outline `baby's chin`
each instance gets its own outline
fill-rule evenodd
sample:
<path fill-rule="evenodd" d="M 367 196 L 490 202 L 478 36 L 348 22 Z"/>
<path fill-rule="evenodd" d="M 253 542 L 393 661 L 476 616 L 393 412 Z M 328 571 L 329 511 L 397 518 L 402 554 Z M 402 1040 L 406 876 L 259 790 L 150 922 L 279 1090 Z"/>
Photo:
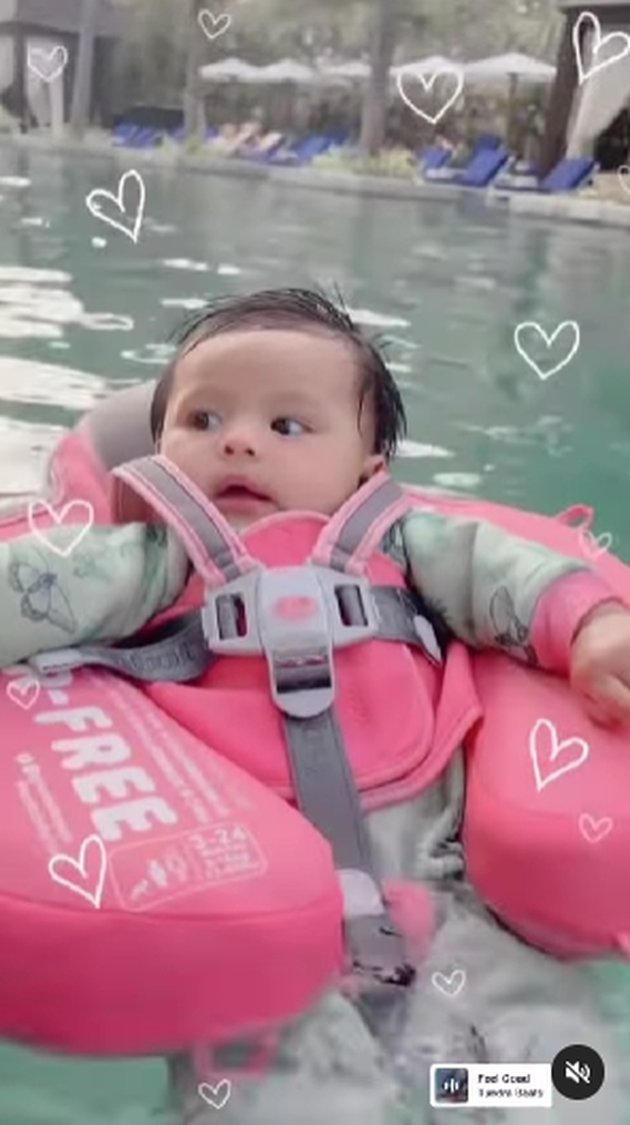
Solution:
<path fill-rule="evenodd" d="M 256 523 L 261 517 L 257 517 L 233 514 L 224 517 L 232 528 L 239 532 L 243 532 Z"/>

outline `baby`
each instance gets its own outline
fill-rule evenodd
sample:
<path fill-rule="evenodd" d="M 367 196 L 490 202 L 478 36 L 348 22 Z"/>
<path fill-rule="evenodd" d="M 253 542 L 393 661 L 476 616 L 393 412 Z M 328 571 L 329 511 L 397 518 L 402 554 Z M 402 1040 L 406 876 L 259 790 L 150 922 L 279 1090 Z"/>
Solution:
<path fill-rule="evenodd" d="M 440 778 L 418 798 L 368 814 L 367 826 L 381 878 L 417 881 L 432 890 L 437 906 L 437 928 L 430 950 L 397 1010 L 384 1012 L 334 991 L 285 1031 L 267 1073 L 255 1081 L 236 1082 L 221 1119 L 229 1125 L 322 1125 L 326 1119 L 368 1125 L 404 1122 L 427 1125 L 448 1120 L 447 1111 L 429 1107 L 428 1071 L 432 1062 L 550 1062 L 561 1047 L 582 1042 L 600 1051 L 608 1076 L 597 1098 L 597 1115 L 611 1125 L 621 1125 L 622 1066 L 617 1047 L 582 969 L 555 961 L 517 940 L 486 911 L 466 881 L 465 860 L 458 838 L 463 808 L 463 758 L 458 750 Z M 400 394 L 376 347 L 365 338 L 347 314 L 316 292 L 280 290 L 220 301 L 187 325 L 173 361 L 157 383 L 150 414 L 155 448 L 189 478 L 239 532 L 274 513 L 301 510 L 331 516 L 372 476 L 388 467 L 406 427 Z M 439 637 L 455 636 L 472 647 L 506 648 L 511 642 L 493 621 L 492 598 L 499 588 L 507 591 L 528 640 L 509 654 L 569 677 L 592 718 L 609 723 L 630 720 L 630 616 L 601 578 L 583 564 L 521 540 L 480 521 L 415 510 L 397 523 L 382 545 L 435 612 Z M 41 567 L 43 549 L 29 536 L 0 545 L 0 587 L 2 594 L 1 667 L 56 648 L 129 638 L 176 601 L 191 575 L 181 544 L 137 495 L 118 480 L 113 496 L 118 527 L 92 527 L 69 557 L 46 551 L 48 582 L 56 591 L 49 610 L 35 612 L 24 591 L 20 567 Z M 196 1094 L 196 1078 L 186 1058 L 172 1061 L 171 1078 L 191 1123 L 212 1116 Z M 553 1109 L 537 1111 L 539 1125 L 593 1121 L 593 1102 L 564 1101 L 558 1097 Z M 456 1000 L 432 987 L 433 973 L 463 969 L 467 984 Z M 463 1122 L 507 1120 L 502 1109 L 486 1114 L 460 1107 Z M 52 528 L 49 539 L 60 550 L 72 539 L 72 528 Z"/>

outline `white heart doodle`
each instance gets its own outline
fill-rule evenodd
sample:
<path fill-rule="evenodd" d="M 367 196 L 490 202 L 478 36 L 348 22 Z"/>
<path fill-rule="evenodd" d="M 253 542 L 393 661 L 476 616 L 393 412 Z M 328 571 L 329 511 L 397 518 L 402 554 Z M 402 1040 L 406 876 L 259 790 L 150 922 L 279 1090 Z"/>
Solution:
<path fill-rule="evenodd" d="M 529 749 L 533 764 L 537 788 L 539 792 L 549 784 L 570 771 L 580 767 L 588 758 L 590 751 L 589 744 L 583 739 L 576 737 L 560 740 L 554 725 L 550 720 L 543 718 L 537 721 L 530 731 L 529 742 Z M 561 763 L 557 769 L 547 772 L 548 767 L 559 758 Z"/>
<path fill-rule="evenodd" d="M 596 15 L 589 11 L 582 11 L 573 28 L 572 38 L 578 73 L 579 84 L 581 85 L 594 74 L 624 57 L 630 53 L 630 36 L 623 31 L 614 31 L 602 37 L 600 24 Z M 604 46 L 611 43 L 615 40 L 620 40 L 623 44 L 616 53 L 585 69 L 582 57 L 580 40 L 582 26 L 586 21 L 591 25 L 593 32 L 593 39 L 592 60 L 596 57 Z"/>
<path fill-rule="evenodd" d="M 589 843 L 595 844 L 599 842 L 609 835 L 613 827 L 613 820 L 609 817 L 603 817 L 597 820 L 588 813 L 582 813 L 579 819 L 579 829 L 584 839 Z"/>
<path fill-rule="evenodd" d="M 396 77 L 396 82 L 399 94 L 412 111 L 432 125 L 437 124 L 446 111 L 453 105 L 462 92 L 464 81 L 463 68 L 456 66 L 440 68 L 427 78 L 414 70 L 413 66 L 399 70 Z M 419 107 L 404 89 L 405 80 L 413 79 L 419 81 L 423 88 L 424 93 L 429 93 L 434 83 L 441 76 L 449 76 L 455 78 L 455 91 L 450 95 L 436 114 L 431 114 Z"/>
<path fill-rule="evenodd" d="M 224 13 L 216 16 L 207 9 L 203 9 L 199 11 L 197 18 L 199 25 L 208 39 L 213 40 L 225 32 L 231 24 L 231 15 Z"/>
<path fill-rule="evenodd" d="M 27 675 L 20 679 L 13 679 L 6 686 L 6 695 L 23 710 L 28 711 L 36 703 L 41 691 L 41 685 L 39 681 Z"/>
<path fill-rule="evenodd" d="M 137 243 L 142 223 L 146 198 L 146 191 L 144 182 L 140 174 L 132 168 L 120 177 L 117 195 L 104 189 L 94 189 L 87 196 L 85 202 L 91 213 L 97 218 L 120 231 Z M 124 216 L 128 214 L 125 204 L 125 188 L 130 182 L 136 185 L 138 193 L 138 200 L 135 212 L 129 212 L 134 224 L 130 227 L 103 211 L 98 201 L 114 205 L 120 214 Z"/>
<path fill-rule="evenodd" d="M 435 988 L 444 995 L 451 997 L 456 997 L 463 988 L 466 982 L 466 972 L 462 969 L 456 969 L 448 976 L 440 972 L 433 972 L 431 980 Z"/>
<path fill-rule="evenodd" d="M 100 908 L 107 865 L 107 856 L 103 842 L 99 836 L 91 835 L 82 841 L 78 860 L 65 854 L 57 854 L 50 859 L 48 866 L 49 874 L 55 882 L 67 888 L 83 897 L 98 909 Z M 81 876 L 84 885 L 80 885 L 63 875 L 59 869 L 70 868 Z M 89 859 L 88 852 L 94 853 L 97 857 L 97 862 L 92 864 L 96 869 L 92 871 L 92 877 L 88 869 Z"/>
<path fill-rule="evenodd" d="M 62 74 L 68 62 L 68 51 L 65 46 L 57 44 L 49 52 L 39 48 L 30 48 L 27 55 L 27 65 L 30 70 L 45 83 L 51 83 Z"/>
<path fill-rule="evenodd" d="M 541 380 L 545 380 L 567 365 L 576 353 L 580 345 L 580 331 L 579 324 L 575 321 L 568 321 L 562 322 L 550 337 L 537 322 L 530 322 L 519 323 L 514 332 L 514 341 L 517 351 L 528 364 L 537 374 Z M 559 334 L 567 328 L 573 332 L 574 338 L 571 349 L 566 357 L 549 370 L 543 371 L 531 357 L 520 342 L 520 337 L 525 330 L 532 329 L 542 337 L 547 347 L 551 347 Z"/>
<path fill-rule="evenodd" d="M 231 1084 L 228 1079 L 224 1079 L 214 1086 L 208 1083 L 200 1083 L 198 1087 L 198 1092 L 202 1099 L 213 1108 L 220 1109 L 227 1103 L 231 1094 Z"/>
<path fill-rule="evenodd" d="M 594 560 L 603 555 L 611 548 L 613 540 L 611 533 L 605 531 L 596 537 L 591 531 L 584 527 L 579 527 L 578 536 L 582 553 L 588 558 Z"/>
<path fill-rule="evenodd" d="M 67 558 L 72 552 L 92 526 L 94 521 L 94 509 L 90 502 L 83 500 L 74 500 L 67 503 L 58 514 L 50 504 L 43 500 L 29 502 L 28 513 L 28 520 L 30 531 L 45 544 L 47 548 L 62 557 Z M 35 523 L 35 518 L 38 507 L 51 517 L 57 527 L 63 525 L 67 517 L 73 518 L 78 521 L 74 524 L 75 534 L 66 546 L 62 547 L 50 541 L 48 535 L 49 529 L 45 527 L 40 527 Z"/>

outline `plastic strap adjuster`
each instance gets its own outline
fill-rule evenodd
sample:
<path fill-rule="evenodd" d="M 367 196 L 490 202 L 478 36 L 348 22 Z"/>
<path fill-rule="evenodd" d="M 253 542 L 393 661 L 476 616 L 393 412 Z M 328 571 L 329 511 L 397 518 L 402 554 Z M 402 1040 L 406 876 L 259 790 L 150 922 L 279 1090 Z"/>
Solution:
<path fill-rule="evenodd" d="M 62 648 L 53 651 L 41 653 L 29 659 L 27 663 L 39 673 L 43 675 L 73 670 L 83 666 L 85 662 L 80 649 L 74 648 Z"/>

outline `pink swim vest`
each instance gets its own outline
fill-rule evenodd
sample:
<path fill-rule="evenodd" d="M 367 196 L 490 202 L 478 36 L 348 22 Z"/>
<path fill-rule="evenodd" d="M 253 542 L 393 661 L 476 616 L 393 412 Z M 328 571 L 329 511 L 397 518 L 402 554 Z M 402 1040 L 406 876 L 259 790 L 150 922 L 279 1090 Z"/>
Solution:
<path fill-rule="evenodd" d="M 276 1027 L 307 1008 L 348 969 L 341 922 L 366 887 L 343 884 L 328 841 L 292 805 L 294 790 L 278 708 L 270 696 L 268 664 L 262 656 L 234 655 L 219 659 L 197 683 L 140 683 L 89 666 L 36 677 L 30 668 L 7 670 L 7 691 L 0 702 L 5 738 L 0 895 L 4 964 L 0 1009 L 0 1034 L 78 1052 L 111 1054 L 164 1052 Z M 517 934 L 559 955 L 627 953 L 630 948 L 630 906 L 624 881 L 630 831 L 626 797 L 630 775 L 626 738 L 590 724 L 564 682 L 493 653 L 471 658 L 463 645 L 452 643 L 441 665 L 417 647 L 374 638 L 335 651 L 336 701 L 347 753 L 364 810 L 408 799 L 436 780 L 461 742 L 467 747 L 467 796 L 463 835 L 469 876 L 483 899 Z M 57 511 L 78 498 L 92 503 L 97 523 L 112 522 L 108 470 L 151 451 L 147 422 L 150 386 L 115 395 L 62 440 L 50 466 L 49 499 Z M 246 556 L 267 566 L 296 566 L 311 558 L 324 567 L 353 518 L 352 508 L 332 520 L 295 514 L 263 520 L 242 537 Z M 556 519 L 410 488 L 406 498 L 436 510 L 489 520 L 571 556 L 582 554 L 574 519 L 593 518 L 585 508 Z M 381 587 L 404 588 L 399 568 L 377 549 L 392 509 L 354 547 L 347 571 Z M 198 574 L 167 618 L 203 604 L 203 580 L 221 585 L 204 546 L 188 543 Z M 419 896 L 415 911 L 398 887 L 385 888 L 392 917 L 409 935 L 430 928 L 430 912 Z M 630 593 L 630 572 L 620 561 L 605 553 L 594 563 L 622 598 Z M 0 530 L 5 538 L 27 531 L 25 511 L 6 517 Z M 310 608 L 299 596 L 286 599 L 280 613 L 294 622 Z"/>

